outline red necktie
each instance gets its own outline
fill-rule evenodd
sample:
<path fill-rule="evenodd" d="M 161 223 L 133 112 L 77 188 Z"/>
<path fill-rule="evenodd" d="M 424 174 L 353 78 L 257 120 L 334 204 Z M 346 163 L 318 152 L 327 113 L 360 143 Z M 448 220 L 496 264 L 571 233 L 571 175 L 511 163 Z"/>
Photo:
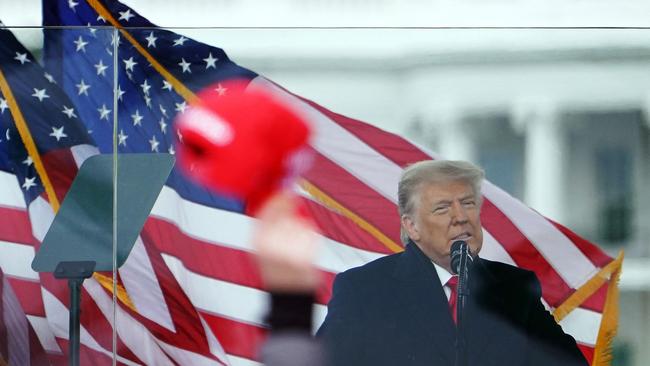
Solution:
<path fill-rule="evenodd" d="M 444 286 L 448 286 L 451 290 L 451 292 L 448 303 L 452 318 L 455 324 L 457 323 L 457 305 L 456 307 L 457 299 L 457 292 L 458 276 L 452 276 L 447 282 Z"/>

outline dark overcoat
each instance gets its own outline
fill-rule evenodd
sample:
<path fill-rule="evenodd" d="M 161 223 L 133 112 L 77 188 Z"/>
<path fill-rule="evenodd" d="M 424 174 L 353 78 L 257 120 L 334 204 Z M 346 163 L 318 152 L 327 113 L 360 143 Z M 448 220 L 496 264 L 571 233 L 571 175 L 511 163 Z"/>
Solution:
<path fill-rule="evenodd" d="M 454 366 L 456 327 L 451 317 L 447 300 L 434 266 L 415 244 L 409 244 L 403 252 L 378 259 L 363 266 L 346 271 L 336 276 L 326 318 L 317 335 L 324 340 L 331 366 Z M 572 337 L 564 333 L 540 301 L 541 291 L 540 285 L 534 273 L 509 265 L 477 258 L 470 272 L 470 295 L 465 314 L 467 331 L 468 365 L 475 366 L 579 366 L 588 366 Z"/>

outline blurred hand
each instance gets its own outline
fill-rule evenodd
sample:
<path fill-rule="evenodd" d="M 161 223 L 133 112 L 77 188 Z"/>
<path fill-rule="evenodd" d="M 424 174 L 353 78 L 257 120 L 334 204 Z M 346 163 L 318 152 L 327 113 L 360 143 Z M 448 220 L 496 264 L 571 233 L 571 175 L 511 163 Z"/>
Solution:
<path fill-rule="evenodd" d="M 276 194 L 266 202 L 257 215 L 259 220 L 253 235 L 253 244 L 257 253 L 257 257 L 263 281 L 268 290 L 278 292 L 314 292 L 319 282 L 318 273 L 313 264 L 318 250 L 318 237 L 311 222 L 297 213 L 299 199 L 291 192 L 284 191 Z"/>

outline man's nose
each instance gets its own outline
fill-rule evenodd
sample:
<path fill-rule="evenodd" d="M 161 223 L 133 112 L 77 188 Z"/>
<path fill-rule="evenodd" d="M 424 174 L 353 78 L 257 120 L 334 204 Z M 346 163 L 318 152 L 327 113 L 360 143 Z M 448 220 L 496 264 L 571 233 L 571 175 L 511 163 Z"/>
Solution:
<path fill-rule="evenodd" d="M 452 217 L 453 222 L 462 224 L 468 221 L 468 218 L 467 213 L 464 206 L 463 206 L 461 202 L 457 201 L 455 201 L 452 205 L 451 209 Z"/>

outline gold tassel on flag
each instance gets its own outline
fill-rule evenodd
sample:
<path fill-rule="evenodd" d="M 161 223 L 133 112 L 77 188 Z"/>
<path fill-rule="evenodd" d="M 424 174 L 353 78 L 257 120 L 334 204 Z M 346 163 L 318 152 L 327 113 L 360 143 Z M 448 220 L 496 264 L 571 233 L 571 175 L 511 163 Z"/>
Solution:
<path fill-rule="evenodd" d="M 619 297 L 618 284 L 622 268 L 622 264 L 625 252 L 621 251 L 618 255 L 616 259 L 609 263 L 588 281 L 573 293 L 565 302 L 555 309 L 553 313 L 555 319 L 558 323 L 567 315 L 581 304 L 588 298 L 609 281 L 609 287 L 607 293 L 598 334 L 597 340 L 594 351 L 594 357 L 592 361 L 592 366 L 609 366 L 612 359 L 612 345 L 618 326 L 618 301 Z"/>
<path fill-rule="evenodd" d="M 592 363 L 592 366 L 610 366 L 613 356 L 612 348 L 614 338 L 617 332 L 618 325 L 619 305 L 619 291 L 618 286 L 622 269 L 623 252 L 621 250 L 615 262 L 618 262 L 618 266 L 612 274 L 610 278 L 608 291 L 602 317 Z"/>

